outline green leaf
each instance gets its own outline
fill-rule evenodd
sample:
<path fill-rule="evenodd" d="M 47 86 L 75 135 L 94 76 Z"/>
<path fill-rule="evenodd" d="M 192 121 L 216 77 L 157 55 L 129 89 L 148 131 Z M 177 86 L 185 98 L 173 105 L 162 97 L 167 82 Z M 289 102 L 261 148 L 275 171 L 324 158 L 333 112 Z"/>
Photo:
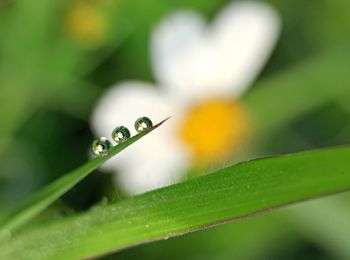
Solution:
<path fill-rule="evenodd" d="M 1 216 L 0 223 L 0 233 L 11 231 L 26 223 L 43 210 L 58 198 L 68 191 L 80 181 L 87 176 L 103 163 L 129 146 L 164 123 L 168 119 L 165 119 L 156 125 L 139 134 L 134 136 L 125 142 L 115 146 L 111 150 L 108 156 L 104 157 L 97 157 L 89 161 L 85 164 L 58 179 L 52 183 L 46 186 L 41 190 L 26 200 L 18 206 L 8 211 L 8 212 Z"/>
<path fill-rule="evenodd" d="M 150 192 L 92 210 L 86 213 L 52 222 L 39 224 L 15 234 L 13 238 L 0 245 L 0 259 L 43 258 L 58 259 L 73 259 L 90 257 L 152 241 L 163 239 L 207 228 L 228 222 L 259 214 L 297 202 L 344 191 L 350 190 L 350 171 L 349 167 L 350 147 L 340 147 L 328 149 L 287 155 L 249 161 L 222 169 L 213 174 L 196 178 L 182 183 Z"/>

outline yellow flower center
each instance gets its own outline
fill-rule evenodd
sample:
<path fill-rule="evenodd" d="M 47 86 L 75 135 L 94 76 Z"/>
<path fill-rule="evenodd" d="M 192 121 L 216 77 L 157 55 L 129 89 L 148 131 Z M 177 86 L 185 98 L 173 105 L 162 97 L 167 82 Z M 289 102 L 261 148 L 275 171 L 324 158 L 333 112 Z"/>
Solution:
<path fill-rule="evenodd" d="M 186 116 L 180 128 L 180 135 L 185 144 L 190 148 L 196 159 L 196 163 L 205 164 L 219 162 L 227 158 L 230 153 L 235 149 L 238 148 L 247 135 L 248 127 L 248 118 L 245 109 L 239 101 L 224 100 L 220 99 L 213 100 L 209 100 L 198 104 L 193 107 Z"/>
<path fill-rule="evenodd" d="M 72 38 L 79 42 L 89 46 L 95 46 L 101 43 L 104 39 L 106 35 L 106 22 L 105 17 L 101 9 L 97 6 L 87 2 L 88 1 L 79 1 L 72 5 L 68 11 L 65 19 L 66 31 L 70 34 Z"/>

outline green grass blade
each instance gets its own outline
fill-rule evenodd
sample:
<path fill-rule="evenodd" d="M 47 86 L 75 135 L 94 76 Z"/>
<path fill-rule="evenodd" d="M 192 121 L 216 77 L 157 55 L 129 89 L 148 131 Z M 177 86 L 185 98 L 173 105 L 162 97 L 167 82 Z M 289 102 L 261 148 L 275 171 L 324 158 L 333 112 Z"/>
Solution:
<path fill-rule="evenodd" d="M 0 259 L 20 259 L 25 258 L 42 259 L 78 259 L 94 256 L 148 242 L 167 238 L 187 233 L 265 212 L 294 203 L 348 190 L 350 189 L 350 171 L 349 167 L 350 147 L 339 147 L 329 149 L 300 153 L 250 161 L 222 169 L 213 174 L 196 178 L 188 181 L 98 208 L 82 214 L 68 218 L 47 223 L 42 223 L 37 226 L 22 230 L 11 239 L 0 245 Z"/>
<path fill-rule="evenodd" d="M 134 136 L 125 142 L 115 146 L 111 150 L 109 155 L 105 157 L 97 157 L 89 161 L 85 164 L 58 179 L 45 187 L 19 205 L 3 215 L 0 221 L 0 231 L 11 231 L 26 223 L 48 206 L 58 198 L 68 191 L 79 182 L 87 176 L 103 163 L 123 150 L 138 140 L 158 127 L 168 119 L 166 119 L 149 129 L 139 134 Z"/>

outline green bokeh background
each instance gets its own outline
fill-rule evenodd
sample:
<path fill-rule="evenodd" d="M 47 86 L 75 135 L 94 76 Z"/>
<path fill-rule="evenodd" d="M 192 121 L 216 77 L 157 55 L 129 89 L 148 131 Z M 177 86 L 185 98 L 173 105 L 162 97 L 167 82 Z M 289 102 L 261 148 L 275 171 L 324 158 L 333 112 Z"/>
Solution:
<path fill-rule="evenodd" d="M 69 37 L 64 27 L 64 16 L 74 1 L 48 1 L 3 0 L 0 6 L 0 209 L 16 204 L 19 200 L 87 160 L 89 147 L 93 136 L 89 126 L 89 117 L 96 101 L 107 88 L 119 81 L 131 79 L 154 81 L 150 64 L 149 45 L 150 32 L 155 24 L 172 11 L 188 8 L 201 12 L 210 21 L 228 1 L 184 0 L 173 1 L 169 0 L 90 0 L 92 4 L 100 7 L 108 23 L 106 38 L 99 46 L 87 46 Z M 271 4 L 279 11 L 283 22 L 281 36 L 273 55 L 254 85 L 243 99 L 256 124 L 255 139 L 248 149 L 248 157 L 285 153 L 350 143 L 350 2 L 343 0 L 269 0 Z M 106 257 L 106 259 L 314 259 L 350 259 L 350 196 L 342 195 L 333 198 L 310 202 L 284 210 L 188 235 L 131 249 Z M 119 199 L 121 195 L 111 182 L 112 174 L 97 172 L 90 176 L 38 218 L 58 218 L 88 209 L 95 204 L 111 199 Z"/>

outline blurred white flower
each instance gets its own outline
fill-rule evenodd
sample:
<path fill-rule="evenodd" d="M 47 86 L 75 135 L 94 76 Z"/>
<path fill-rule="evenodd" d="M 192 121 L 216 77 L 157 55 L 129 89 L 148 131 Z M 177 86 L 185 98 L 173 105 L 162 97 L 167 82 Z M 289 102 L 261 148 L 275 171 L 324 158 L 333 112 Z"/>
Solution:
<path fill-rule="evenodd" d="M 238 99 L 256 77 L 269 57 L 278 37 L 280 26 L 279 17 L 271 7 L 260 2 L 243 1 L 227 5 L 210 26 L 206 26 L 205 22 L 201 16 L 191 11 L 176 12 L 161 22 L 155 29 L 152 35 L 151 49 L 152 61 L 155 76 L 160 86 L 159 89 L 148 83 L 132 81 L 117 84 L 105 93 L 99 101 L 92 116 L 91 122 L 93 130 L 97 135 L 109 137 L 112 130 L 119 125 L 124 125 L 133 131 L 133 123 L 138 117 L 147 116 L 156 123 L 169 116 L 173 117 L 161 127 L 108 162 L 106 167 L 118 170 L 117 182 L 128 193 L 135 194 L 171 184 L 180 180 L 190 165 L 196 162 L 214 162 L 223 158 L 238 145 L 248 128 L 245 111 Z"/>

